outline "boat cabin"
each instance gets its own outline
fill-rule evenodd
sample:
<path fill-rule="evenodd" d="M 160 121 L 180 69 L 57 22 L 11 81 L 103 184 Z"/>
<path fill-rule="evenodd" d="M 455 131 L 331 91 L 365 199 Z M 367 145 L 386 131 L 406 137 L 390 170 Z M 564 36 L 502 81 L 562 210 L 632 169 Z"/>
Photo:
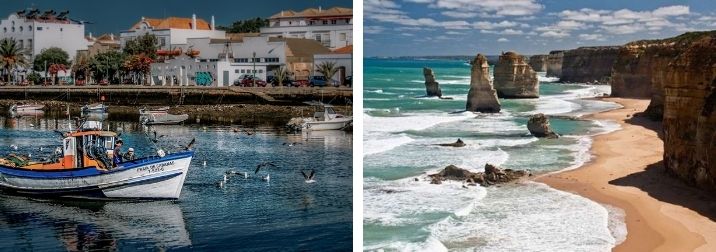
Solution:
<path fill-rule="evenodd" d="M 70 169 L 90 167 L 97 167 L 103 169 L 110 169 L 112 166 L 112 152 L 118 135 L 114 132 L 101 130 L 101 123 L 97 122 L 85 122 L 81 131 L 72 132 L 64 134 L 63 145 L 61 148 L 61 153 L 55 153 L 55 159 L 48 163 L 32 163 L 22 168 L 30 169 L 45 170 L 55 170 Z"/>
<path fill-rule="evenodd" d="M 315 112 L 314 114 L 314 118 L 318 121 L 329 121 L 336 118 L 340 118 L 345 117 L 341 114 L 336 113 L 333 106 L 329 105 L 324 105 L 323 108 L 324 108 L 323 112 Z"/>

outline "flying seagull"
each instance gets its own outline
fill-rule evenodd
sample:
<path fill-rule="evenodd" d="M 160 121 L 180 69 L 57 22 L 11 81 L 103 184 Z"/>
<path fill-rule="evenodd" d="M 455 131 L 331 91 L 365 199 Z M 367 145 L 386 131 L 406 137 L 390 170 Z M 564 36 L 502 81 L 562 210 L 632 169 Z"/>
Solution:
<path fill-rule="evenodd" d="M 277 167 L 274 163 L 269 161 L 270 162 L 264 162 L 257 165 L 255 170 L 255 174 L 258 173 L 258 172 L 262 167 L 267 166 Z"/>
<path fill-rule="evenodd" d="M 195 144 L 195 138 L 193 138 L 188 145 L 184 146 L 181 147 L 184 147 L 185 150 L 190 150 L 193 145 Z"/>
<path fill-rule="evenodd" d="M 301 172 L 304 178 L 306 183 L 312 183 L 317 182 L 314 179 L 315 174 L 315 170 L 311 169 L 311 171 L 309 175 L 307 175 L 302 169 Z"/>

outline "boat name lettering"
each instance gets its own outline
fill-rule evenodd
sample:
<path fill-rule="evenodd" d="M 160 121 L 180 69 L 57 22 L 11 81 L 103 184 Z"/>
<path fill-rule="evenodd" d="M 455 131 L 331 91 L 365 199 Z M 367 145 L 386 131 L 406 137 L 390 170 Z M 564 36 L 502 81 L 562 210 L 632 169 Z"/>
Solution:
<path fill-rule="evenodd" d="M 170 162 L 161 163 L 143 167 L 137 169 L 138 172 L 147 172 L 152 173 L 164 171 L 164 167 L 169 166 L 174 164 L 174 161 L 168 161 Z"/>

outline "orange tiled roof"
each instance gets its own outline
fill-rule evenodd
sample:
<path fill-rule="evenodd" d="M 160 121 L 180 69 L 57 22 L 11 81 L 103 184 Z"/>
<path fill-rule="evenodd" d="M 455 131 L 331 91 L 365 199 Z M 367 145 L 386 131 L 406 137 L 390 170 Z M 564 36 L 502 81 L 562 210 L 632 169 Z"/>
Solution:
<path fill-rule="evenodd" d="M 142 22 L 146 22 L 155 29 L 168 29 L 172 28 L 177 29 L 192 29 L 192 18 L 173 17 L 169 17 L 164 19 L 146 18 L 142 21 L 137 22 L 136 24 L 132 26 L 131 30 L 139 28 Z M 197 17 L 197 30 L 210 30 L 211 28 L 209 24 L 204 20 Z"/>
<path fill-rule="evenodd" d="M 334 50 L 333 53 L 342 54 L 352 54 L 352 45 L 347 45 L 349 46 L 342 47 Z"/>
<path fill-rule="evenodd" d="M 275 18 L 298 17 L 312 17 L 335 16 L 352 16 L 352 8 L 334 7 L 332 8 L 320 10 L 316 8 L 309 8 L 299 12 L 296 12 L 292 10 L 288 10 L 282 11 L 270 17 L 271 19 Z"/>

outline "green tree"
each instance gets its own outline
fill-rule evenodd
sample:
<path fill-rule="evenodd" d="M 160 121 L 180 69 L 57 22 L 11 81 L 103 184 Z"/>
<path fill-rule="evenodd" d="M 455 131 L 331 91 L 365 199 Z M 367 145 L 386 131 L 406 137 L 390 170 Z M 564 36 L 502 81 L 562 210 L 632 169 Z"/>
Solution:
<path fill-rule="evenodd" d="M 51 47 L 46 49 L 42 50 L 40 54 L 36 56 L 33 62 L 33 70 L 38 71 L 45 71 L 45 68 L 53 64 L 58 64 L 68 66 L 70 65 L 69 57 L 68 53 L 61 49 L 56 47 Z"/>
<path fill-rule="evenodd" d="M 12 75 L 11 73 L 18 67 L 27 67 L 28 63 L 27 59 L 24 55 L 22 49 L 20 49 L 15 41 L 11 39 L 5 38 L 0 41 L 0 66 L 2 70 L 3 81 L 9 82 Z"/>
<path fill-rule="evenodd" d="M 225 31 L 231 33 L 256 33 L 260 32 L 260 28 L 269 26 L 269 19 L 264 19 L 257 17 L 258 18 L 242 20 L 233 22 L 230 26 L 218 26 L 217 29 Z"/>
<path fill-rule="evenodd" d="M 287 69 L 283 66 L 280 66 L 278 69 L 274 70 L 274 75 L 277 81 L 279 86 L 283 86 L 283 82 L 289 77 L 289 73 Z"/>
<path fill-rule="evenodd" d="M 74 74 L 75 78 L 79 80 L 86 80 L 88 76 L 89 76 L 91 59 L 90 58 L 87 54 L 83 53 L 77 55 L 74 64 L 73 64 L 71 69 Z"/>
<path fill-rule="evenodd" d="M 118 81 L 116 77 L 120 70 L 123 66 L 126 56 L 122 53 L 115 51 L 108 51 L 106 52 L 100 53 L 92 57 L 89 63 L 89 68 L 96 82 L 105 79 L 106 79 L 110 82 L 114 81 Z"/>
<path fill-rule="evenodd" d="M 123 52 L 128 55 L 144 55 L 152 59 L 152 60 L 156 59 L 156 54 L 158 47 L 158 41 L 157 37 L 151 34 L 146 34 L 133 39 L 126 42 L 124 47 Z"/>
<path fill-rule="evenodd" d="M 327 62 L 323 62 L 318 65 L 317 66 L 317 71 L 327 78 L 327 82 L 326 80 L 326 85 L 329 86 L 333 84 L 333 80 L 332 78 L 336 73 L 339 70 L 336 66 L 336 62 L 332 62 L 326 61 Z"/>

